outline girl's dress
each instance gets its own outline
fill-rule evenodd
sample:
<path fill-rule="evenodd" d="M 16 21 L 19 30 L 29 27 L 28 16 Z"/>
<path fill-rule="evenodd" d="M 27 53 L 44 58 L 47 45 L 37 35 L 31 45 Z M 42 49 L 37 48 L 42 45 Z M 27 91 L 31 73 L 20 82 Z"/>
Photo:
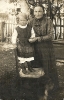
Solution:
<path fill-rule="evenodd" d="M 26 61 L 30 62 L 30 61 L 34 60 L 34 49 L 33 44 L 30 44 L 28 40 L 31 36 L 31 27 L 28 25 L 25 26 L 25 27 L 18 25 L 16 28 L 14 33 L 12 37 L 12 42 L 14 43 L 15 42 L 14 39 L 15 41 L 17 37 L 18 40 L 17 45 L 17 49 L 18 59 L 21 61 L 18 63 L 24 63 Z"/>

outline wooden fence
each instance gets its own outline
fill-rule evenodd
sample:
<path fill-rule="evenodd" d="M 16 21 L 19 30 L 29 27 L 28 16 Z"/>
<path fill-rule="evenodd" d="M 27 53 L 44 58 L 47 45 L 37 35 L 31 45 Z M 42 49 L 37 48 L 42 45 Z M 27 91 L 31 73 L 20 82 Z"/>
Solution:
<path fill-rule="evenodd" d="M 2 41 L 6 40 L 4 41 L 9 42 L 15 27 L 16 27 L 16 23 L 8 22 L 3 22 L 5 21 L 1 22 L 0 23 L 0 40 Z M 54 34 L 53 32 L 54 36 L 54 40 L 57 40 L 62 39 L 63 41 L 64 37 L 64 18 L 57 18 L 53 20 L 54 28 Z"/>
<path fill-rule="evenodd" d="M 55 40 L 60 39 L 64 39 L 64 17 L 60 17 L 62 18 L 57 18 L 53 20 L 54 28 L 55 32 L 54 33 L 55 36 L 54 37 Z"/>
<path fill-rule="evenodd" d="M 4 22 L 0 22 L 0 39 L 3 43 L 3 41 L 8 42 L 10 42 L 11 37 L 13 32 L 14 32 L 14 28 L 15 28 L 17 24 L 15 23 L 6 22 L 2 21 Z"/>

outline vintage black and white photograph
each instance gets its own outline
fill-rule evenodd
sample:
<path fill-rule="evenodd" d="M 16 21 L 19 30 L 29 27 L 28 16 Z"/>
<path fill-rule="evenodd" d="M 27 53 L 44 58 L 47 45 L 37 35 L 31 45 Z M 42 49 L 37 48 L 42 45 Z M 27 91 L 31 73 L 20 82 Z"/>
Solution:
<path fill-rule="evenodd" d="M 0 100 L 64 100 L 64 0 L 0 0 Z"/>

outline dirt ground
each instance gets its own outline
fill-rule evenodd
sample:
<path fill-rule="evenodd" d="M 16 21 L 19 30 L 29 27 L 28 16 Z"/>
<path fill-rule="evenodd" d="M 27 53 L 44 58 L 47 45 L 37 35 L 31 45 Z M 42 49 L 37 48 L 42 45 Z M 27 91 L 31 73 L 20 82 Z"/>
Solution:
<path fill-rule="evenodd" d="M 2 48 L 3 44 L 0 44 L 0 100 L 26 100 L 24 99 L 20 99 L 22 94 L 22 91 L 25 91 L 20 89 L 21 87 L 20 85 L 20 88 L 18 84 L 18 87 L 16 83 L 17 83 L 16 69 L 15 58 L 15 53 L 13 49 Z M 60 90 L 59 91 L 55 93 L 53 100 L 64 100 L 64 62 L 61 62 L 57 61 L 56 63 L 57 67 L 56 65 L 57 68 L 59 80 Z M 30 100 L 37 100 L 33 98 L 34 99 L 27 99 Z M 28 93 L 29 95 L 31 94 L 29 93 Z"/>

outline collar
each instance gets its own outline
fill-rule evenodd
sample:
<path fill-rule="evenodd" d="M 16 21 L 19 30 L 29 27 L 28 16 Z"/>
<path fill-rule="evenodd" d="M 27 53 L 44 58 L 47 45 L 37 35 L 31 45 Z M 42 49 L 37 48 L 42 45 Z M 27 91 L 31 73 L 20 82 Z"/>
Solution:
<path fill-rule="evenodd" d="M 27 27 L 27 23 L 25 26 L 17 25 L 21 28 L 26 28 Z"/>
<path fill-rule="evenodd" d="M 36 21 L 40 21 L 44 20 L 46 16 L 44 14 L 43 17 L 39 19 L 35 18 Z"/>
<path fill-rule="evenodd" d="M 42 21 L 46 19 L 46 17 L 44 15 L 43 17 L 39 19 L 35 18 L 34 19 L 34 25 L 36 26 L 40 26 Z"/>

